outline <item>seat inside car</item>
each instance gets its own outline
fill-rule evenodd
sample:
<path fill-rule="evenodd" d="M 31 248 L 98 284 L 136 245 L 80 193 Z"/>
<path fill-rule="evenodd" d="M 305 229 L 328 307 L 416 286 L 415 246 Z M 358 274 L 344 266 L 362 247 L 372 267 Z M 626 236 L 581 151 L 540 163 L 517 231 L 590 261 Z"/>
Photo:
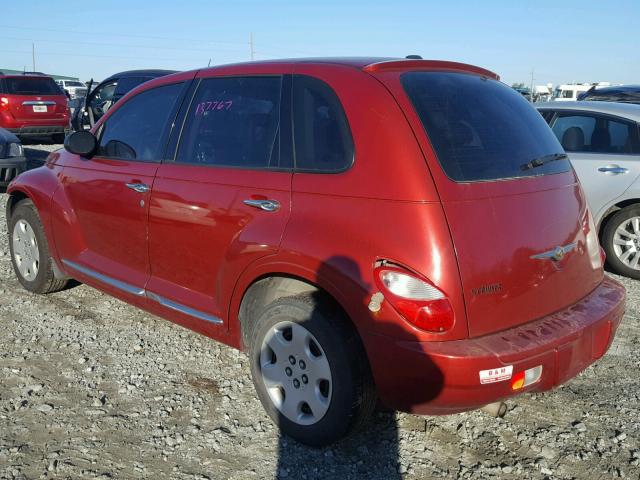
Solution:
<path fill-rule="evenodd" d="M 591 147 L 592 151 L 599 152 L 608 151 L 611 146 L 611 137 L 609 132 L 607 128 L 602 127 L 594 128 L 591 138 Z"/>
<path fill-rule="evenodd" d="M 583 132 L 580 127 L 575 126 L 567 129 L 564 133 L 562 139 L 562 144 L 563 148 L 567 151 L 579 151 L 583 149 L 585 142 L 585 137 Z"/>

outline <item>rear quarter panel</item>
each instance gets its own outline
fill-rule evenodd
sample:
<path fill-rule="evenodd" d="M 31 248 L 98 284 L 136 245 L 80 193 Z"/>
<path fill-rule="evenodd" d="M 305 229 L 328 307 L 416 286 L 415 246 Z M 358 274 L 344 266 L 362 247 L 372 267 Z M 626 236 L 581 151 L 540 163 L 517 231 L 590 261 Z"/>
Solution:
<path fill-rule="evenodd" d="M 294 173 L 292 185 L 292 212 L 277 259 L 284 266 L 302 268 L 307 272 L 306 277 L 331 293 L 341 304 L 361 332 L 373 332 L 398 338 L 440 340 L 466 337 L 468 333 L 457 265 L 449 232 L 437 192 L 421 151 L 401 109 L 383 85 L 370 75 L 352 67 L 296 64 L 293 73 L 313 76 L 327 82 L 339 97 L 347 115 L 355 146 L 355 162 L 349 170 L 336 174 Z M 456 325 L 448 334 L 431 334 L 417 330 L 405 321 L 384 301 L 380 311 L 374 314 L 367 308 L 371 297 L 377 290 L 374 284 L 373 270 L 377 262 L 383 258 L 401 264 L 428 278 L 449 295 L 456 313 Z"/>

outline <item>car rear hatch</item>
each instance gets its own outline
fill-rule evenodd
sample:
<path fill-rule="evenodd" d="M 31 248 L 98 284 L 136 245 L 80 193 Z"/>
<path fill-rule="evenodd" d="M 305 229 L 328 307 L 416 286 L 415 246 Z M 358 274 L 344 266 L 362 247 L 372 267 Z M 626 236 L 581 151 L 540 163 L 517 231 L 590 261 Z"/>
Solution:
<path fill-rule="evenodd" d="M 402 106 L 421 144 L 438 189 L 454 243 L 463 287 L 470 337 L 476 337 L 526 323 L 566 308 L 590 293 L 604 278 L 595 230 L 581 189 L 560 144 L 537 111 L 519 94 L 490 75 L 456 68 L 426 71 L 416 68 L 409 71 L 371 72 L 384 82 Z"/>
<path fill-rule="evenodd" d="M 6 92 L 3 96 L 7 97 L 8 110 L 17 121 L 24 121 L 36 125 L 50 121 L 61 121 L 67 112 L 67 99 L 58 86 L 50 77 L 42 76 L 16 76 L 4 78 Z"/>

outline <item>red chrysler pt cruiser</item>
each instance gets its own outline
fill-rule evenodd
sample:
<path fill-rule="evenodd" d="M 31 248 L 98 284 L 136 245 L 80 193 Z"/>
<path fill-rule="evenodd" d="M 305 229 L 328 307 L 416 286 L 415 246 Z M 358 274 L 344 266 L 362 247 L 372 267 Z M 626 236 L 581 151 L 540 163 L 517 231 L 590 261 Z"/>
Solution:
<path fill-rule="evenodd" d="M 249 352 L 255 388 L 265 408 L 284 433 L 310 445 L 325 445 L 347 435 L 368 418 L 378 398 L 388 407 L 421 414 L 443 414 L 474 409 L 526 392 L 549 390 L 573 377 L 607 352 L 624 312 L 624 287 L 603 275 L 603 257 L 584 195 L 564 151 L 540 115 L 493 72 L 465 64 L 414 59 L 347 58 L 247 63 L 174 74 L 147 82 L 129 93 L 91 129 L 66 138 L 65 149 L 51 154 L 44 166 L 20 175 L 9 187 L 7 213 L 12 261 L 19 281 L 31 292 L 46 293 L 61 289 L 71 277 L 214 339 Z"/>

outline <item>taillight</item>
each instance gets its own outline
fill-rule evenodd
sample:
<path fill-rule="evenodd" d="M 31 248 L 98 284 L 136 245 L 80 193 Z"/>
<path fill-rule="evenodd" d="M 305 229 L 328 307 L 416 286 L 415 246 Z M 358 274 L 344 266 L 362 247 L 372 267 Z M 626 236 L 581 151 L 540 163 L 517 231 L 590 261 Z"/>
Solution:
<path fill-rule="evenodd" d="M 543 368 L 541 365 L 534 367 L 518 373 L 513 376 L 511 380 L 511 387 L 513 391 L 518 390 L 533 384 L 539 381 L 542 374 Z"/>
<path fill-rule="evenodd" d="M 6 97 L 0 97 L 0 111 L 8 110 L 9 106 L 9 99 Z"/>
<path fill-rule="evenodd" d="M 445 293 L 429 282 L 413 273 L 398 267 L 383 265 L 374 270 L 375 283 L 387 301 L 392 305 L 394 309 L 410 323 L 421 330 L 440 333 L 452 329 L 454 322 L 454 314 L 453 309 Z"/>

